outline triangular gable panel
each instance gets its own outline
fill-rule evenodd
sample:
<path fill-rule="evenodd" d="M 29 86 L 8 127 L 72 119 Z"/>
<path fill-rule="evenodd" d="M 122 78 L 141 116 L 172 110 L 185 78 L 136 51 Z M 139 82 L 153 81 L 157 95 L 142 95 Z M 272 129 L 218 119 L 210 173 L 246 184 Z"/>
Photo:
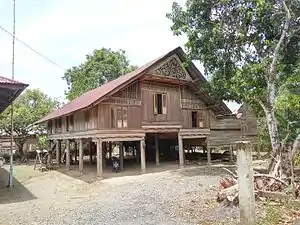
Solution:
<path fill-rule="evenodd" d="M 154 75 L 170 77 L 183 80 L 191 80 L 191 78 L 186 70 L 182 65 L 182 63 L 178 56 L 175 54 L 169 57 L 158 65 L 153 69 L 149 72 Z"/>

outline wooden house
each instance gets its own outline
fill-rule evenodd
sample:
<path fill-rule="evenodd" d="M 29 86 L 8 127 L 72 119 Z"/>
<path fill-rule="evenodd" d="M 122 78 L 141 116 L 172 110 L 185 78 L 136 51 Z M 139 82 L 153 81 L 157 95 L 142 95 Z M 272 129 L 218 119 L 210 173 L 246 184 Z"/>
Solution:
<path fill-rule="evenodd" d="M 111 143 L 117 143 L 120 147 L 121 168 L 123 165 L 124 149 L 133 148 L 140 164 L 143 173 L 146 169 L 146 161 L 152 160 L 158 164 L 161 159 L 176 156 L 172 159 L 178 159 L 180 166 L 184 165 L 185 147 L 194 146 L 203 146 L 207 151 L 208 164 L 210 161 L 210 151 L 212 147 L 223 145 L 229 145 L 233 142 L 242 138 L 241 120 L 237 118 L 223 102 L 218 102 L 203 88 L 209 84 L 193 63 L 183 66 L 186 56 L 183 50 L 179 47 L 170 52 L 131 72 L 86 93 L 77 98 L 38 121 L 37 123 L 48 123 L 48 139 L 56 144 L 57 156 L 59 160 L 61 142 L 66 143 L 66 167 L 70 168 L 70 143 L 75 141 L 79 149 L 79 170 L 83 173 L 83 164 L 84 146 L 94 147 L 97 154 L 97 175 L 102 176 L 103 159 L 107 151 L 111 152 Z"/>

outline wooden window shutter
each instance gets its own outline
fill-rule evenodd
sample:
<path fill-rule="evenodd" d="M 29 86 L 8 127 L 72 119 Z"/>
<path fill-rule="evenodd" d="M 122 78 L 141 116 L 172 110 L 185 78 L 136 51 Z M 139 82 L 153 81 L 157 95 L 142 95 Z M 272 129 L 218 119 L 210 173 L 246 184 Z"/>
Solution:
<path fill-rule="evenodd" d="M 162 94 L 162 114 L 167 114 L 167 95 L 166 94 Z"/>
<path fill-rule="evenodd" d="M 127 107 L 123 107 L 123 127 L 126 128 L 128 127 L 127 119 L 128 115 L 128 108 Z"/>
<path fill-rule="evenodd" d="M 117 128 L 122 128 L 122 107 L 117 107 Z"/>
<path fill-rule="evenodd" d="M 153 102 L 154 108 L 154 114 L 157 114 L 158 113 L 157 102 L 158 102 L 157 97 L 158 99 L 157 94 L 154 94 L 154 98 Z"/>
<path fill-rule="evenodd" d="M 199 111 L 198 112 L 198 125 L 201 129 L 202 127 L 203 129 L 204 125 L 203 121 L 204 123 L 203 118 L 203 111 L 201 110 Z"/>

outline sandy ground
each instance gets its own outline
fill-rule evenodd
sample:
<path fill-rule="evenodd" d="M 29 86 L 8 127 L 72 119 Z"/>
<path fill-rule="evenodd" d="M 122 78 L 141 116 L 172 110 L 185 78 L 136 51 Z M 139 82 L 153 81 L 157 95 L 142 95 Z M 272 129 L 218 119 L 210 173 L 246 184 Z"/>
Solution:
<path fill-rule="evenodd" d="M 0 191 L 0 224 L 55 224 L 59 225 L 80 224 L 131 224 L 135 225 L 150 224 L 175 225 L 213 224 L 209 223 L 217 220 L 214 224 L 235 224 L 237 214 L 234 208 L 223 209 L 214 202 L 219 178 L 224 172 L 218 167 L 198 167 L 165 171 L 140 175 L 114 177 L 109 179 L 99 180 L 89 183 L 72 177 L 60 172 L 55 171 L 41 172 L 33 170 L 32 166 L 17 166 L 15 173 L 15 188 L 10 190 L 4 187 L 7 181 L 8 173 L 1 167 L 0 176 L 2 180 Z"/>

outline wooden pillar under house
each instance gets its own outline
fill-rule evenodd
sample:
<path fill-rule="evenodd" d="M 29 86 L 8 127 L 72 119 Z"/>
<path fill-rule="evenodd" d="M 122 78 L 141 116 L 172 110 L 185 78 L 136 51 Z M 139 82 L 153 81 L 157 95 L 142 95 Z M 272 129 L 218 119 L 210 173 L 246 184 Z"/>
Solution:
<path fill-rule="evenodd" d="M 140 148 L 141 164 L 141 171 L 142 173 L 146 173 L 146 163 L 145 148 L 145 139 L 143 138 L 140 142 Z"/>
<path fill-rule="evenodd" d="M 159 141 L 157 133 L 155 136 L 155 157 L 156 155 L 155 159 L 156 165 L 159 165 L 160 164 L 159 151 Z"/>
<path fill-rule="evenodd" d="M 102 148 L 102 141 L 99 137 L 99 139 L 97 139 L 97 175 L 98 177 L 102 177 L 103 175 L 103 164 L 102 157 L 103 159 Z"/>
<path fill-rule="evenodd" d="M 178 139 L 179 155 L 179 164 L 181 168 L 184 167 L 184 154 L 183 143 L 182 136 L 178 134 Z"/>
<path fill-rule="evenodd" d="M 70 170 L 70 142 L 67 138 L 66 143 L 65 153 L 66 155 L 66 166 L 67 170 Z"/>
<path fill-rule="evenodd" d="M 83 171 L 83 141 L 81 138 L 79 141 L 79 171 L 82 175 Z"/>
<path fill-rule="evenodd" d="M 119 144 L 119 149 L 120 163 L 120 169 L 123 170 L 124 168 L 124 153 L 123 142 L 120 141 Z"/>

